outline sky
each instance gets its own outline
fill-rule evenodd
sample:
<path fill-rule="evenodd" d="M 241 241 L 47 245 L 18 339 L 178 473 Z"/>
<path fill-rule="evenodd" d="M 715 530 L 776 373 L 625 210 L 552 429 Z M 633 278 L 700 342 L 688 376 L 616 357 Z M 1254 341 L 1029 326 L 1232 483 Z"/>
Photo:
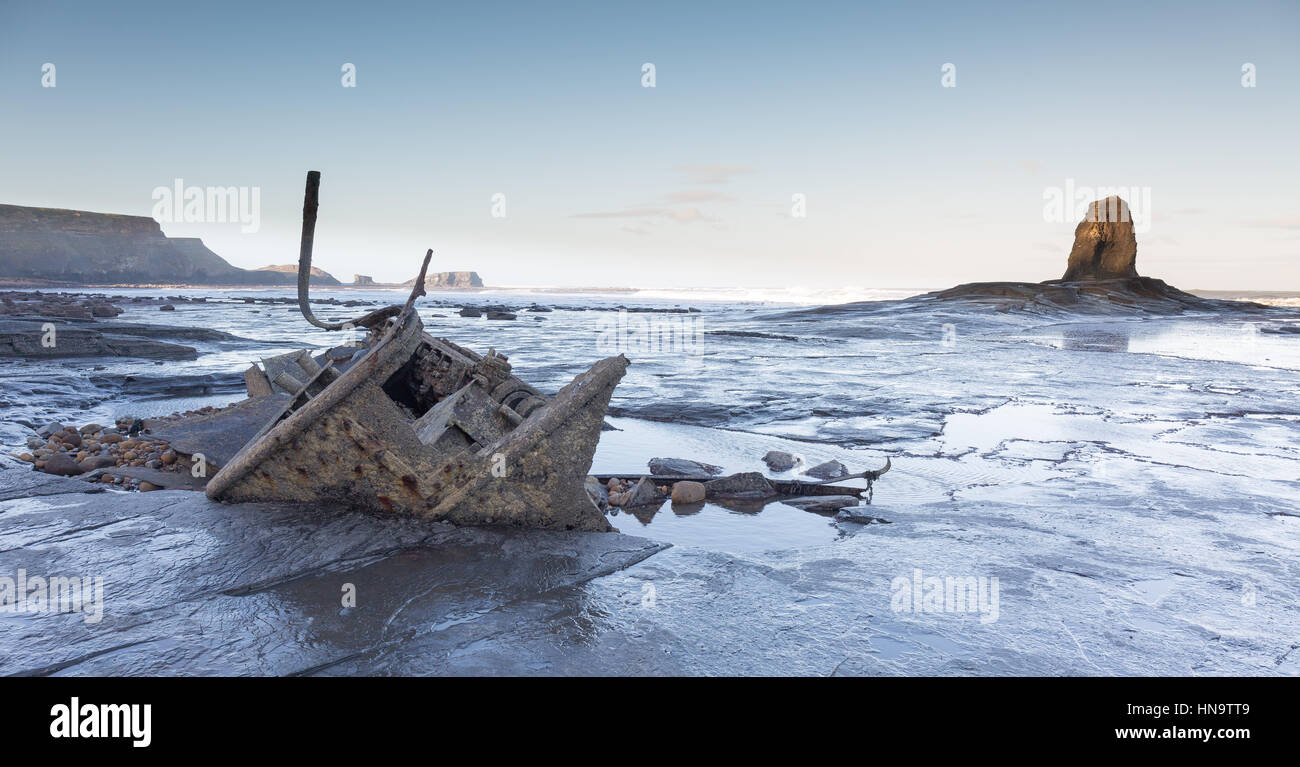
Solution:
<path fill-rule="evenodd" d="M 168 236 L 196 236 L 237 267 L 296 263 L 305 172 L 323 172 L 315 265 L 346 281 L 359 272 L 384 282 L 410 279 L 427 247 L 435 251 L 431 270 L 477 270 L 490 286 L 937 288 L 977 280 L 1045 280 L 1062 275 L 1078 215 L 1047 211 L 1053 193 L 1119 187 L 1149 201 L 1138 239 L 1138 270 L 1186 289 L 1300 290 L 1300 2 L 751 3 L 73 3 L 0 1 L 0 202 L 148 216 L 159 214 L 159 187 L 236 188 L 258 203 L 258 222 L 163 220 Z M 353 65 L 355 87 L 344 87 L 346 64 Z M 1249 63 L 1255 87 L 1242 87 Z"/>

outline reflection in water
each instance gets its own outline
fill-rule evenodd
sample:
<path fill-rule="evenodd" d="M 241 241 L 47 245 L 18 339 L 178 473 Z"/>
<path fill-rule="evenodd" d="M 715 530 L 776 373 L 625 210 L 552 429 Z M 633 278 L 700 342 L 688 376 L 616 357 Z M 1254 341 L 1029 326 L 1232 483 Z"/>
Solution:
<path fill-rule="evenodd" d="M 661 505 L 613 511 L 607 518 L 620 532 L 683 545 L 732 552 L 773 550 L 828 543 L 841 537 L 841 531 L 830 521 L 833 515 L 801 510 L 772 499 L 765 501 L 736 501 L 675 504 L 669 501 Z"/>
<path fill-rule="evenodd" d="M 1103 328 L 1095 326 L 1082 325 L 1078 326 L 1068 326 L 1063 330 L 1060 348 L 1067 350 L 1090 351 L 1128 352 L 1130 337 L 1127 329 L 1121 325 L 1114 325 Z"/>

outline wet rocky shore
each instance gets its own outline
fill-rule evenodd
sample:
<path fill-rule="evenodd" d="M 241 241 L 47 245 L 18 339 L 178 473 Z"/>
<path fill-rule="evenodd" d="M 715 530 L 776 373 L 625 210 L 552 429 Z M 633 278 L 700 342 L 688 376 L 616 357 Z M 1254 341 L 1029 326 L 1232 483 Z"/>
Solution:
<path fill-rule="evenodd" d="M 1027 299 L 1020 288 L 1007 301 L 923 298 L 810 309 L 777 306 L 667 302 L 628 315 L 669 323 L 695 318 L 701 342 L 684 350 L 627 344 L 633 364 L 619 387 L 591 474 L 635 478 L 653 456 L 692 456 L 719 472 L 680 482 L 652 481 L 654 503 L 628 507 L 637 482 L 602 482 L 616 534 L 533 534 L 431 527 L 324 506 L 220 504 L 165 483 L 189 476 L 162 463 L 167 447 L 130 427 L 224 407 L 243 398 L 248 361 L 300 348 L 329 349 L 337 338 L 307 330 L 288 292 L 127 291 L 83 298 L 122 310 L 96 318 L 10 313 L 3 318 L 189 347 L 195 357 L 160 360 L 140 356 L 0 357 L 4 454 L 58 451 L 76 463 L 106 456 L 115 464 L 69 478 L 32 470 L 35 463 L 0 455 L 0 575 L 103 577 L 104 619 L 89 625 L 79 613 L 0 613 L 0 674 L 1299 674 L 1295 549 L 1299 545 L 1300 413 L 1294 405 L 1298 314 L 1243 306 L 1182 306 L 1175 312 L 1090 311 Z M 573 298 L 534 304 L 533 295 L 432 295 L 419 304 L 428 331 L 480 350 L 507 349 L 519 375 L 552 392 L 603 352 L 595 340 L 626 298 Z M 687 499 L 686 492 L 733 474 L 877 468 L 889 457 L 895 468 L 877 485 L 867 520 L 837 519 L 841 510 Z M 896 584 L 919 576 L 999 579 L 998 614 L 897 609 Z M 393 300 L 389 293 L 322 293 L 318 311 L 335 320 Z M 466 305 L 516 314 L 514 321 L 460 315 Z"/>

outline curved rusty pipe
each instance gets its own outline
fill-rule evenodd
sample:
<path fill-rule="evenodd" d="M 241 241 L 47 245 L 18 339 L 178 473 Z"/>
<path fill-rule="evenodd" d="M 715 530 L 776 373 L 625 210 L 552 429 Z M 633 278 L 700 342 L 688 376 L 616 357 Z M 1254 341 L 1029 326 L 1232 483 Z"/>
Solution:
<path fill-rule="evenodd" d="M 297 292 L 300 311 L 310 324 L 323 329 L 333 331 L 357 327 L 371 327 L 381 321 L 413 306 L 415 299 L 419 296 L 425 295 L 424 284 L 427 268 L 433 253 L 431 249 L 427 251 L 411 294 L 404 307 L 395 305 L 376 310 L 354 320 L 336 323 L 324 321 L 315 316 L 310 306 L 309 295 L 309 285 L 314 239 L 314 230 L 317 218 L 320 178 L 320 171 L 308 171 L 304 196 L 303 219 L 298 266 Z"/>

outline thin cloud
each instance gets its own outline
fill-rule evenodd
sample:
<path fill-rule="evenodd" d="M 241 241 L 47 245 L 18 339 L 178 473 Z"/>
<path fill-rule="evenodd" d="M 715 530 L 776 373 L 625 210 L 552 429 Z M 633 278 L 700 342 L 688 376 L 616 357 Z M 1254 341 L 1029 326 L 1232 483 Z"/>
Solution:
<path fill-rule="evenodd" d="M 736 198 L 718 191 L 707 189 L 677 191 L 664 196 L 663 199 L 672 204 L 681 203 L 716 201 L 731 201 Z"/>
<path fill-rule="evenodd" d="M 686 174 L 689 183 L 705 185 L 727 183 L 735 176 L 751 173 L 755 170 L 752 166 L 729 164 L 712 163 L 710 164 L 687 164 L 678 166 L 677 170 Z"/>
<path fill-rule="evenodd" d="M 606 219 L 633 219 L 647 222 L 656 219 L 667 219 L 683 223 L 709 222 L 718 220 L 702 212 L 699 208 L 692 207 L 679 209 L 661 208 L 640 208 L 615 211 L 594 212 L 574 214 L 569 217 L 573 218 Z"/>
<path fill-rule="evenodd" d="M 1292 215 L 1288 216 L 1283 216 L 1270 219 L 1255 220 L 1246 222 L 1245 226 L 1256 228 L 1269 228 L 1300 229 L 1300 215 Z"/>

